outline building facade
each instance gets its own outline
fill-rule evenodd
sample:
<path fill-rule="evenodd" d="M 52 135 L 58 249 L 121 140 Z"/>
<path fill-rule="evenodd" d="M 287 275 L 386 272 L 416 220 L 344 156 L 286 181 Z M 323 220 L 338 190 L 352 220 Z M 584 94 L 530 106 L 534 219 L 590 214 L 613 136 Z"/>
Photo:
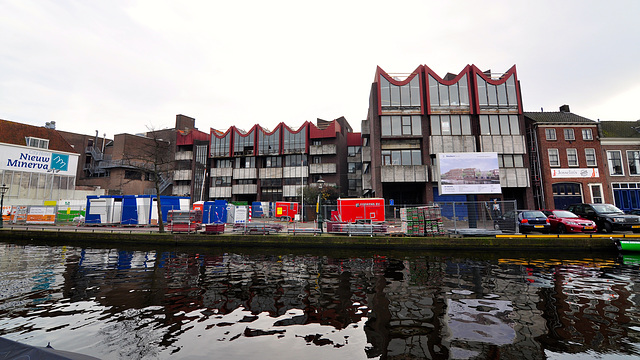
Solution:
<path fill-rule="evenodd" d="M 564 209 L 569 205 L 575 203 L 612 203 L 611 191 L 605 191 L 608 187 L 605 163 L 599 139 L 599 128 L 597 122 L 571 113 L 568 105 L 563 105 L 558 112 L 525 112 L 531 161 L 532 187 L 537 208 L 556 209 Z"/>
<path fill-rule="evenodd" d="M 52 127 L 39 127 L 0 119 L 0 184 L 8 186 L 8 190 L 4 198 L 4 205 L 41 205 L 45 203 L 56 205 L 58 201 L 74 199 L 76 184 L 76 175 L 79 155 L 69 143 Z"/>
<path fill-rule="evenodd" d="M 283 123 L 278 124 L 275 129 L 269 130 L 255 124 L 248 132 L 233 126 L 223 132 L 211 128 L 209 198 L 240 202 L 267 201 L 300 201 L 304 186 L 317 186 L 319 180 L 323 180 L 326 186 L 337 187 L 342 196 L 347 196 L 348 192 L 347 160 L 348 150 L 348 135 L 354 132 L 344 116 L 331 121 L 318 119 L 316 124 L 306 122 L 295 130 Z"/>
<path fill-rule="evenodd" d="M 600 140 L 604 167 L 603 171 L 608 179 L 604 191 L 613 198 L 613 203 L 621 209 L 627 211 L 640 209 L 640 120 L 636 121 L 600 121 Z"/>
<path fill-rule="evenodd" d="M 421 204 L 436 201 L 468 201 L 493 199 L 516 200 L 518 208 L 533 206 L 533 197 L 530 185 L 529 166 L 525 138 L 521 96 L 515 66 L 502 74 L 493 74 L 489 71 L 483 72 L 473 65 L 468 65 L 458 74 L 447 74 L 443 79 L 426 66 L 421 65 L 410 74 L 400 76 L 387 73 L 378 67 L 371 89 L 367 119 L 362 124 L 363 192 L 368 195 L 393 200 L 397 204 Z M 440 174 L 436 161 L 437 154 L 446 153 L 484 153 L 497 153 L 500 177 L 501 194 L 444 196 L 439 193 Z"/>

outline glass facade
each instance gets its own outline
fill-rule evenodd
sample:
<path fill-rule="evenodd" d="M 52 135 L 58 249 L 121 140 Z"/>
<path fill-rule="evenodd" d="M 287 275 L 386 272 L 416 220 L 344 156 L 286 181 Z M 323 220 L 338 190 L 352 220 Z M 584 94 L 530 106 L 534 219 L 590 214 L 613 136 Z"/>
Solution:
<path fill-rule="evenodd" d="M 216 157 L 230 157 L 230 146 L 231 132 L 228 132 L 227 134 L 220 138 L 214 135 L 211 136 L 211 156 Z"/>
<path fill-rule="evenodd" d="M 445 85 L 441 83 L 431 75 L 429 77 L 429 96 L 430 106 L 432 110 L 442 107 L 458 107 L 469 108 L 469 100 L 468 79 L 466 73 L 455 84 L 449 85 Z"/>
<path fill-rule="evenodd" d="M 411 79 L 407 84 L 400 86 L 393 84 L 382 75 L 379 76 L 380 90 L 380 102 L 382 110 L 397 110 L 401 108 L 410 108 L 419 110 L 421 105 L 420 88 L 420 75 L 418 74 Z"/>
<path fill-rule="evenodd" d="M 491 84 L 480 75 L 476 75 L 478 97 L 478 101 L 481 109 L 484 108 L 499 108 L 518 109 L 518 100 L 515 81 L 515 78 L 512 74 L 504 83 L 497 85 Z"/>

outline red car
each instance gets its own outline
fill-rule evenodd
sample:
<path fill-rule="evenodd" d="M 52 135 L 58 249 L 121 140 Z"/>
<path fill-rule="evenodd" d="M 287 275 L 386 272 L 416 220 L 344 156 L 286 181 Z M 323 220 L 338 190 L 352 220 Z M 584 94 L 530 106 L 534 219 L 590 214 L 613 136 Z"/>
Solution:
<path fill-rule="evenodd" d="M 551 232 L 556 232 L 561 234 L 568 233 L 579 233 L 584 232 L 593 233 L 597 231 L 597 227 L 594 221 L 582 218 L 572 212 L 565 210 L 541 210 L 547 217 L 550 223 Z"/>

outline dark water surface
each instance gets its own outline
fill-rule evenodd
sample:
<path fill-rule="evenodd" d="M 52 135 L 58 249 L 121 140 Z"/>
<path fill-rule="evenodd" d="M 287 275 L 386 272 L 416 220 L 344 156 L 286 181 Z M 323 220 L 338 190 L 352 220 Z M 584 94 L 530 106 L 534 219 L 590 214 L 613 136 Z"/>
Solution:
<path fill-rule="evenodd" d="M 609 254 L 578 253 L 546 253 L 374 252 L 288 251 L 280 249 L 160 248 L 116 249 L 0 244 L 0 336 L 36 346 L 50 344 L 57 349 L 74 351 L 105 359 L 484 359 L 630 359 L 640 357 L 640 274 L 637 259 Z"/>

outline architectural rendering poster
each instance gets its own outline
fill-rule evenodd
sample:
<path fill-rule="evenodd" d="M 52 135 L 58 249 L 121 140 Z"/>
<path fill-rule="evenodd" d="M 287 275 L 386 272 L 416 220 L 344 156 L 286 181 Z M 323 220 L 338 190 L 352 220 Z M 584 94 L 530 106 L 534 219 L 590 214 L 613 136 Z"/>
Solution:
<path fill-rule="evenodd" d="M 473 152 L 471 153 L 439 153 L 437 157 L 437 162 L 440 175 L 439 192 L 441 195 L 452 194 L 501 194 L 498 158 L 497 152 Z"/>

